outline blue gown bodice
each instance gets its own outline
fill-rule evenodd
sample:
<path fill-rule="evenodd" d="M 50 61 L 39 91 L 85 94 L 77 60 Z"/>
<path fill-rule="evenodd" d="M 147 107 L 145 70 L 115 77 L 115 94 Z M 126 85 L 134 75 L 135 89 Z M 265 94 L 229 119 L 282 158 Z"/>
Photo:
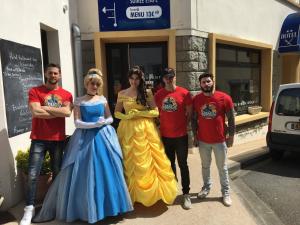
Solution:
<path fill-rule="evenodd" d="M 94 122 L 98 121 L 99 117 L 104 117 L 105 107 L 101 102 L 95 102 L 93 103 L 86 104 L 80 105 L 80 107 L 81 117 L 82 121 L 87 122 Z"/>

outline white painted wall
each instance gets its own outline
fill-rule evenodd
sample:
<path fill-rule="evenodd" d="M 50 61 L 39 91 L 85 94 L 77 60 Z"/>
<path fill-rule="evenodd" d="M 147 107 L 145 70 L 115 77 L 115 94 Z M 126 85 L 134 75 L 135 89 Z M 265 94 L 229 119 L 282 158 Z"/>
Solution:
<path fill-rule="evenodd" d="M 249 0 L 245 1 L 237 0 L 226 1 L 222 0 L 170 0 L 171 28 L 177 30 L 176 35 L 195 35 L 207 37 L 207 33 L 212 32 L 270 44 L 276 48 L 278 43 L 278 38 L 282 23 L 288 14 L 295 12 L 300 9 L 291 4 L 280 1 L 272 0 Z M 93 32 L 99 32 L 98 5 L 98 0 L 76 0 L 78 7 L 78 22 L 82 32 L 82 39 L 89 40 L 93 39 Z"/>
<path fill-rule="evenodd" d="M 98 1 L 96 0 L 70 0 L 75 2 L 69 2 L 72 4 L 77 4 L 78 11 L 78 24 L 81 30 L 82 40 L 89 40 L 93 39 L 93 33 L 95 32 L 99 32 L 99 26 L 98 5 Z"/>
<path fill-rule="evenodd" d="M 170 0 L 170 4 L 171 24 L 171 29 L 184 30 L 190 30 L 190 25 L 192 20 L 191 13 L 190 13 L 192 9 L 191 8 L 191 4 L 190 0 Z"/>
<path fill-rule="evenodd" d="M 269 0 L 246 0 L 248 1 L 234 0 L 227 1 L 221 0 L 191 0 L 192 18 L 191 28 L 201 31 L 227 35 L 260 42 L 268 44 L 272 44 L 274 49 L 277 49 L 279 35 L 282 23 L 288 14 L 299 11 L 299 9 L 291 4 L 287 3 L 285 5 L 283 1 Z"/>
<path fill-rule="evenodd" d="M 63 14 L 63 6 L 68 4 L 68 0 L 0 0 L 0 38 L 26 45 L 41 48 L 40 22 L 54 29 L 58 30 L 59 54 L 60 62 L 62 69 L 62 83 L 64 88 L 74 94 L 73 61 L 72 56 L 70 27 L 69 16 L 69 9 Z M 22 192 L 15 168 L 15 164 L 14 157 L 19 149 L 25 149 L 30 146 L 29 132 L 12 138 L 8 138 L 7 134 L 5 108 L 2 79 L 2 74 L 0 77 L 0 141 L 1 145 L 0 152 L 0 194 L 5 195 L 5 201 L 0 210 L 4 210 L 20 201 L 22 196 Z M 67 121 L 67 132 L 71 134 L 74 128 L 72 120 L 70 117 Z"/>

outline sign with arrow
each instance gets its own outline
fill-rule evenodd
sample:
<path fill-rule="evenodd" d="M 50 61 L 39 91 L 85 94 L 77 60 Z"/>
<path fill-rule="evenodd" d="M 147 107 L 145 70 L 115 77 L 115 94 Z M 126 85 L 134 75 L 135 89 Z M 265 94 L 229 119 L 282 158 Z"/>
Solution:
<path fill-rule="evenodd" d="M 114 31 L 137 30 L 162 29 L 170 28 L 170 0 L 98 0 L 99 16 L 100 31 Z"/>

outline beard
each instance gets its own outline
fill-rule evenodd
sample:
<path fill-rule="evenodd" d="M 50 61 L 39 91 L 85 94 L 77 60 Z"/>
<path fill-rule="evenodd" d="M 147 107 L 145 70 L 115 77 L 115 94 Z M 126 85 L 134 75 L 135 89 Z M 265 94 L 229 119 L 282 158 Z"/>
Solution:
<path fill-rule="evenodd" d="M 212 93 L 214 88 L 214 85 L 213 85 L 210 87 L 208 86 L 204 88 L 201 86 L 200 87 L 202 92 L 207 93 Z"/>
<path fill-rule="evenodd" d="M 54 80 L 50 79 L 46 81 L 52 85 L 56 85 L 58 82 L 58 80 Z"/>

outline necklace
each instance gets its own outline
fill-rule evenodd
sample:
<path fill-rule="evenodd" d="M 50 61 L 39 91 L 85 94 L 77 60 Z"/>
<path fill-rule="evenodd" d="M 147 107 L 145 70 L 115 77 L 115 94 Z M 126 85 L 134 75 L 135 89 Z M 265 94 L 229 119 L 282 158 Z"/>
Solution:
<path fill-rule="evenodd" d="M 92 96 L 92 97 L 96 95 L 97 94 L 91 94 L 87 93 L 88 96 Z"/>

